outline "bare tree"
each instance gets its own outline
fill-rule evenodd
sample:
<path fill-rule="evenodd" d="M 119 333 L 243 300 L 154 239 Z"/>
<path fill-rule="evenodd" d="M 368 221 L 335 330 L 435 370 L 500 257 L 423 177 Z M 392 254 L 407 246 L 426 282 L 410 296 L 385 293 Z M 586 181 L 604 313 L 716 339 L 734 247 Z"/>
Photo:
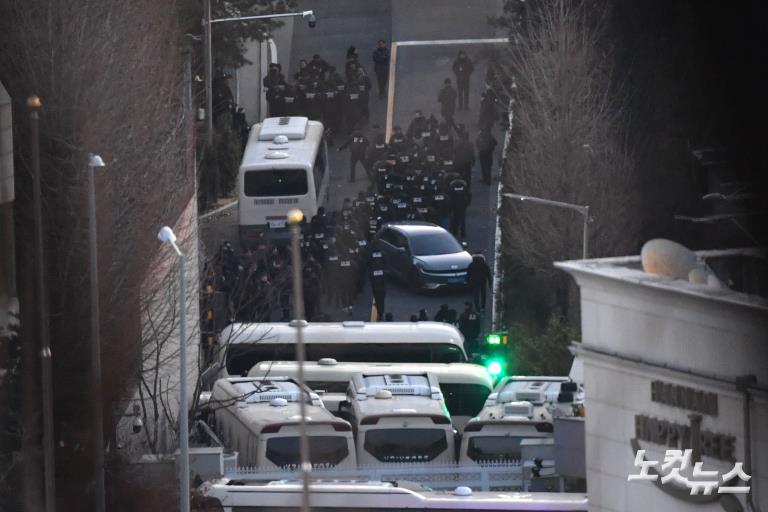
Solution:
<path fill-rule="evenodd" d="M 504 189 L 517 193 L 590 206 L 590 256 L 605 256 L 626 253 L 634 248 L 638 222 L 636 186 L 637 169 L 624 137 L 622 94 L 614 75 L 610 47 L 604 37 L 604 24 L 609 6 L 603 4 L 558 0 L 551 2 L 540 2 L 526 11 L 526 20 L 511 24 L 516 36 L 506 52 L 501 66 L 514 74 L 513 132 L 503 175 Z M 557 278 L 552 261 L 578 258 L 581 253 L 581 219 L 575 213 L 545 206 L 507 201 L 503 207 L 504 246 L 507 254 L 524 267 L 544 278 Z"/>

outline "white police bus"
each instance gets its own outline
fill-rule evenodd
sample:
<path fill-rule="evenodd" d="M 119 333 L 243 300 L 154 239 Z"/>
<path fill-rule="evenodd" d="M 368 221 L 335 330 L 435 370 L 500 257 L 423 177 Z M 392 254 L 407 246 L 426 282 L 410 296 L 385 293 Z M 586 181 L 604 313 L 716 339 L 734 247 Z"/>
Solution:
<path fill-rule="evenodd" d="M 412 463 L 449 464 L 455 462 L 455 433 L 436 378 L 431 373 L 392 374 L 377 372 L 367 372 L 354 375 L 350 382 L 346 401 L 339 405 L 339 414 L 347 416 L 355 432 L 357 458 L 360 465 L 384 463 Z"/>
<path fill-rule="evenodd" d="M 217 380 L 207 407 L 212 412 L 215 429 L 229 448 L 237 451 L 239 465 L 256 467 L 269 470 L 300 468 L 299 432 L 300 412 L 300 400 L 305 400 L 306 429 L 309 441 L 309 458 L 314 467 L 356 467 L 355 448 L 350 424 L 327 411 L 317 395 L 290 378 L 273 377 L 269 379 L 245 378 L 231 378 Z"/>
<path fill-rule="evenodd" d="M 316 361 L 325 358 L 332 358 L 339 362 L 360 362 L 463 363 L 467 362 L 463 336 L 453 325 L 436 322 L 373 322 L 347 321 L 335 323 L 304 322 L 303 333 L 307 360 Z M 246 376 L 253 366 L 262 361 L 294 361 L 297 335 L 297 324 L 292 323 L 234 323 L 225 327 L 219 335 L 219 345 L 215 364 L 204 373 L 203 379 L 206 389 L 212 384 L 212 379 L 234 376 Z"/>
<path fill-rule="evenodd" d="M 436 363 L 340 362 L 330 357 L 315 362 L 311 361 L 304 364 L 304 378 L 308 387 L 320 395 L 321 400 L 329 411 L 337 414 L 339 403 L 346 399 L 346 394 L 349 383 L 353 376 L 362 372 L 378 372 L 394 374 L 407 374 L 415 372 L 428 372 L 434 375 L 437 379 L 454 427 L 461 432 L 468 421 L 480 412 L 493 387 L 493 382 L 487 370 L 483 366 L 466 363 Z M 262 361 L 251 368 L 248 377 L 286 376 L 294 378 L 298 377 L 298 364 L 294 361 Z"/>
<path fill-rule="evenodd" d="M 241 247 L 252 246 L 262 236 L 277 238 L 287 237 L 286 216 L 290 210 L 299 208 L 308 220 L 316 214 L 319 207 L 324 206 L 328 199 L 330 175 L 323 123 L 309 120 L 305 117 L 283 117 L 279 118 L 267 118 L 252 127 L 239 170 L 237 182 L 238 194 L 238 218 Z"/>

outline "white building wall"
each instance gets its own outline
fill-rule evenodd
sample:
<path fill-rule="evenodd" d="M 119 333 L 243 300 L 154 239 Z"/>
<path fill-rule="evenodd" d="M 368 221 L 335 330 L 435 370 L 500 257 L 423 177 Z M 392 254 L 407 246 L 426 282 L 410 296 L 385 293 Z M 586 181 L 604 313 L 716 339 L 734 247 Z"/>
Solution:
<path fill-rule="evenodd" d="M 627 482 L 627 475 L 640 473 L 634 465 L 635 454 L 630 441 L 636 436 L 635 417 L 642 415 L 689 426 L 689 410 L 651 401 L 651 383 L 656 380 L 717 394 L 718 415 L 702 415 L 701 430 L 734 436 L 736 460 L 744 461 L 743 394 L 737 391 L 733 381 L 739 376 L 753 373 L 764 390 L 768 384 L 768 311 L 762 304 L 739 303 L 745 296 L 736 297 L 726 290 L 720 297 L 704 296 L 685 283 L 664 280 L 638 270 L 616 271 L 592 262 L 571 262 L 557 265 L 572 273 L 581 288 L 582 343 L 575 345 L 584 360 L 587 480 L 591 511 L 723 511 L 722 503 L 695 504 L 670 496 L 649 482 Z M 754 391 L 752 410 L 752 475 L 753 499 L 761 510 L 768 506 L 768 392 Z M 640 440 L 648 459 L 663 460 L 665 447 Z M 721 474 L 730 470 L 733 465 L 711 457 L 703 457 L 704 469 L 718 469 Z"/>
<path fill-rule="evenodd" d="M 179 381 L 178 278 L 177 255 L 171 248 L 158 242 L 158 250 L 145 280 L 142 284 L 142 304 L 143 372 L 148 385 L 152 387 L 156 372 L 159 384 L 157 394 L 144 393 L 144 405 L 147 414 L 142 418 L 145 430 L 137 434 L 132 432 L 132 425 L 135 419 L 132 415 L 133 405 L 142 403 L 137 389 L 132 400 L 125 404 L 125 416 L 120 419 L 117 437 L 119 451 L 135 459 L 152 451 L 145 432 L 158 425 L 158 442 L 156 451 L 163 453 L 173 452 L 177 446 L 176 426 L 179 410 Z M 177 222 L 172 228 L 177 236 L 177 243 L 185 256 L 186 326 L 187 386 L 189 403 L 191 404 L 198 376 L 200 352 L 200 333 L 197 202 L 194 194 L 189 200 Z M 155 416 L 152 409 L 154 400 L 160 405 L 159 415 Z M 155 373 L 155 354 L 159 347 L 160 362 Z"/>
<path fill-rule="evenodd" d="M 590 275 L 581 275 L 577 278 L 581 288 L 582 336 L 585 344 L 600 349 L 637 357 L 663 364 L 673 362 L 677 366 L 715 374 L 730 375 L 754 374 L 768 379 L 768 370 L 765 365 L 768 360 L 768 315 L 764 309 L 742 307 L 705 298 L 684 295 L 666 289 L 646 287 L 623 281 L 616 281 Z"/>

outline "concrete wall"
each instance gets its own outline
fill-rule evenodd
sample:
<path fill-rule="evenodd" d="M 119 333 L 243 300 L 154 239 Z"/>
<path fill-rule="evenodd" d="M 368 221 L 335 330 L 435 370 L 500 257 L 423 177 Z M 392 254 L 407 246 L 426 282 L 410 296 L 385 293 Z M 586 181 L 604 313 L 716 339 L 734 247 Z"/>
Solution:
<path fill-rule="evenodd" d="M 581 304 L 583 342 L 600 349 L 614 351 L 660 363 L 674 361 L 678 366 L 697 369 L 701 372 L 729 375 L 754 374 L 761 378 L 764 385 L 768 385 L 768 346 L 765 336 L 768 331 L 768 315 L 764 309 L 739 306 L 707 298 L 681 294 L 673 291 L 636 285 L 623 281 L 596 278 L 585 274 L 577 279 L 581 287 Z M 728 360 L 728 367 L 722 364 Z"/>
<path fill-rule="evenodd" d="M 688 425 L 687 411 L 650 401 L 651 381 L 658 379 L 718 394 L 719 413 L 717 417 L 703 416 L 702 429 L 735 436 L 737 460 L 743 461 L 744 445 L 742 418 L 743 397 L 732 389 L 675 377 L 673 372 L 655 372 L 641 366 L 631 367 L 625 362 L 592 359 L 586 355 L 584 373 L 587 396 L 585 401 L 587 480 L 591 511 L 723 511 L 718 503 L 706 505 L 686 503 L 664 493 L 650 482 L 628 482 L 626 476 L 640 472 L 633 464 L 635 455 L 629 441 L 635 437 L 635 415 L 644 415 Z M 752 421 L 753 439 L 752 485 L 755 489 L 755 500 L 761 504 L 768 495 L 768 430 L 768 401 L 763 397 L 754 404 L 756 414 Z M 703 457 L 704 469 L 718 469 L 722 474 L 730 470 L 732 466 L 710 457 Z M 663 460 L 664 448 L 644 441 L 641 446 L 648 451 L 646 459 Z"/>
<path fill-rule="evenodd" d="M 154 424 L 158 424 L 159 449 L 161 453 L 173 452 L 177 446 L 175 426 L 169 423 L 162 412 L 162 408 L 166 406 L 172 418 L 176 420 L 179 410 L 178 390 L 180 379 L 178 350 L 179 346 L 178 315 L 178 274 L 177 257 L 171 248 L 158 243 L 158 251 L 151 265 L 151 269 L 142 285 L 142 335 L 144 363 L 143 368 L 145 378 L 151 387 L 155 372 L 155 356 L 159 355 L 160 365 L 157 374 L 160 383 L 159 394 L 145 397 L 144 401 L 148 416 L 143 418 L 145 429 L 152 429 Z M 171 226 L 177 236 L 177 243 L 185 255 L 186 313 L 187 386 L 190 404 L 198 375 L 200 338 L 197 202 L 194 194 L 175 225 Z M 137 434 L 131 433 L 134 416 L 130 416 L 134 404 L 141 403 L 138 389 L 133 398 L 124 405 L 125 416 L 120 420 L 117 437 L 119 449 L 134 459 L 150 451 L 144 432 Z M 159 417 L 155 417 L 152 411 L 154 399 L 161 405 Z"/>
<path fill-rule="evenodd" d="M 239 91 L 233 91 L 239 106 L 244 108 L 247 121 L 251 124 L 258 122 L 261 109 L 260 106 L 262 71 L 261 69 L 263 52 L 262 48 L 266 43 L 262 44 L 257 41 L 253 41 L 247 44 L 245 58 L 252 62 L 252 64 L 247 65 L 237 70 L 237 80 Z"/>
<path fill-rule="evenodd" d="M 609 277 L 598 261 L 594 263 L 571 262 L 562 266 L 575 277 L 581 291 L 582 343 L 576 345 L 580 357 L 584 359 L 587 481 L 591 511 L 722 511 L 722 503 L 695 504 L 670 496 L 650 482 L 627 482 L 627 475 L 640 473 L 634 465 L 635 454 L 630 441 L 636 437 L 636 416 L 641 415 L 684 425 L 690 425 L 689 410 L 660 403 L 651 399 L 651 383 L 657 380 L 717 395 L 718 414 L 702 414 L 701 430 L 735 437 L 735 460 L 743 462 L 745 453 L 743 415 L 744 396 L 734 386 L 735 377 L 754 373 L 763 391 L 768 383 L 768 316 L 763 305 L 725 290 L 714 295 L 694 293 L 684 282 L 651 283 L 656 277 L 632 270 Z M 752 477 L 753 498 L 760 508 L 768 506 L 768 393 L 756 389 L 752 409 Z M 663 461 L 667 447 L 641 440 L 641 448 L 647 450 L 646 459 Z M 734 464 L 704 455 L 702 461 L 706 470 L 730 471 Z"/>
<path fill-rule="evenodd" d="M 0 85 L 0 340 L 7 337 L 11 336 L 17 322 L 19 307 L 16 288 L 14 224 L 13 217 L 14 187 L 13 146 L 12 127 L 12 110 L 11 99 L 1 82 Z"/>

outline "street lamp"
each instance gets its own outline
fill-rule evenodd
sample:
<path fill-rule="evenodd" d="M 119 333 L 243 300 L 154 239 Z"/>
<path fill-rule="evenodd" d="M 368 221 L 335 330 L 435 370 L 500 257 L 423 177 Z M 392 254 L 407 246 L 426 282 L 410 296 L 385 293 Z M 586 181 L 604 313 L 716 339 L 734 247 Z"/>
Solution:
<path fill-rule="evenodd" d="M 306 428 L 306 409 L 304 391 L 304 372 L 305 350 L 303 335 L 303 328 L 305 324 L 304 315 L 304 307 L 301 254 L 299 244 L 300 224 L 304 217 L 301 210 L 295 209 L 288 213 L 287 217 L 291 233 L 292 271 L 293 277 L 293 301 L 294 319 L 292 323 L 297 329 L 296 357 L 298 367 L 297 378 L 301 391 L 301 398 L 299 402 L 300 462 L 302 477 L 302 503 L 301 512 L 310 512 L 309 495 L 309 483 L 311 467 L 309 459 L 309 446 Z"/>
<path fill-rule="evenodd" d="M 27 106 L 30 111 L 30 125 L 31 159 L 33 186 L 34 247 L 35 261 L 36 299 L 37 303 L 39 343 L 41 362 L 41 375 L 43 430 L 42 443 L 43 447 L 45 511 L 52 512 L 56 511 L 54 431 L 52 368 L 52 353 L 50 343 L 49 309 L 48 290 L 46 279 L 46 268 L 42 211 L 42 201 L 39 138 L 39 110 L 43 107 L 40 98 L 33 94 L 27 100 Z"/>
<path fill-rule="evenodd" d="M 583 236 L 582 259 L 588 259 L 588 237 L 589 206 L 575 204 L 522 195 L 510 193 L 504 193 L 503 196 L 524 201 L 569 209 L 577 211 L 583 215 Z"/>
<path fill-rule="evenodd" d="M 100 317 L 98 271 L 97 229 L 94 175 L 96 168 L 104 167 L 105 163 L 99 155 L 89 154 L 87 177 L 88 189 L 90 277 L 90 296 L 91 312 L 90 319 L 91 341 L 91 360 L 92 424 L 92 439 L 95 489 L 94 496 L 94 511 L 101 512 L 105 510 L 104 448 L 103 433 L 103 410 L 101 378 L 100 333 Z"/>
<path fill-rule="evenodd" d="M 315 28 L 317 19 L 312 10 L 288 13 L 224 18 L 211 19 L 211 7 L 210 0 L 204 0 L 204 14 L 205 18 L 203 19 L 205 46 L 204 58 L 205 64 L 206 86 L 206 139 L 208 147 L 213 146 L 213 116 L 212 105 L 213 101 L 212 80 L 212 45 L 211 24 L 234 21 L 245 21 L 289 17 L 299 17 L 308 18 L 308 27 Z"/>
<path fill-rule="evenodd" d="M 170 227 L 166 226 L 158 232 L 158 238 L 161 242 L 170 244 L 178 256 L 179 276 L 179 369 L 180 376 L 179 395 L 180 406 L 179 411 L 179 428 L 180 464 L 179 474 L 180 484 L 180 512 L 189 512 L 190 508 L 189 449 L 189 437 L 187 399 L 186 339 L 185 310 L 186 295 L 185 290 L 185 258 L 176 243 L 176 236 Z"/>

